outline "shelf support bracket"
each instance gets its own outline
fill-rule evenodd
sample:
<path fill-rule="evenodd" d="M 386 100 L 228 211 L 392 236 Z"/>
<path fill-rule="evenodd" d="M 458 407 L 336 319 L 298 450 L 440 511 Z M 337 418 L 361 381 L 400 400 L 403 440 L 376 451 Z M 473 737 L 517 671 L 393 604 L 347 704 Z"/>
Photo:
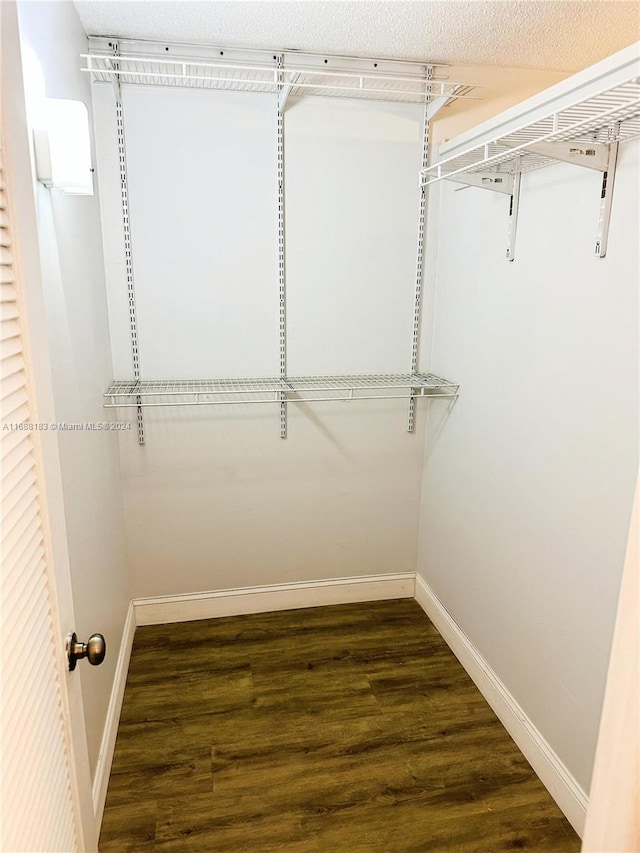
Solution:
<path fill-rule="evenodd" d="M 278 108 L 279 114 L 283 114 L 287 102 L 291 92 L 300 77 L 300 73 L 291 73 L 289 76 L 289 82 L 281 86 L 278 95 Z"/>
<path fill-rule="evenodd" d="M 431 121 L 440 110 L 450 99 L 451 95 L 443 95 L 435 98 L 428 103 L 426 108 L 427 112 L 427 121 Z"/>
<path fill-rule="evenodd" d="M 513 195 L 515 179 L 513 175 L 508 173 L 488 172 L 472 172 L 468 173 L 461 173 L 446 179 L 457 183 L 466 185 L 468 187 L 476 187 L 502 193 L 509 195 Z"/>
<path fill-rule="evenodd" d="M 585 144 L 568 141 L 546 142 L 529 145 L 526 151 L 558 161 L 570 163 L 603 172 L 607 169 L 609 156 L 608 145 L 601 143 L 593 143 Z"/>
<path fill-rule="evenodd" d="M 280 376 L 282 384 L 286 383 L 287 373 L 286 297 L 285 236 L 284 181 L 284 118 L 283 111 L 287 96 L 281 101 L 280 96 L 284 90 L 284 73 L 283 69 L 284 59 L 282 55 L 277 55 L 276 64 L 279 87 L 279 92 L 277 104 L 277 194 L 278 216 L 278 269 L 279 291 L 279 342 Z M 281 391 L 279 395 L 280 407 L 280 437 L 285 440 L 287 436 L 287 394 Z"/>
<path fill-rule="evenodd" d="M 427 121 L 431 121 L 440 110 L 463 88 L 461 85 L 455 85 L 448 94 L 438 96 L 431 99 L 427 105 Z"/>
<path fill-rule="evenodd" d="M 521 171 L 517 171 L 513 180 L 513 188 L 510 199 L 506 257 L 509 262 L 513 261 L 515 257 L 515 244 L 517 229 L 521 181 Z"/>
<path fill-rule="evenodd" d="M 140 380 L 140 371 L 139 348 L 133 266 L 129 208 L 128 186 L 124 129 L 124 120 L 119 75 L 116 74 L 117 82 L 115 86 L 116 98 L 116 115 L 119 170 L 121 189 L 121 205 L 123 225 L 125 264 L 129 312 L 129 321 L 134 383 L 138 384 Z M 145 445 L 144 421 L 141 396 L 136 396 L 137 430 L 139 445 Z M 113 43 L 114 67 L 118 69 L 119 44 Z"/>
<path fill-rule="evenodd" d="M 607 167 L 603 174 L 595 251 L 597 257 L 602 258 L 606 257 L 614 184 L 617 162 L 619 142 L 615 141 L 607 145 L 608 151 Z"/>

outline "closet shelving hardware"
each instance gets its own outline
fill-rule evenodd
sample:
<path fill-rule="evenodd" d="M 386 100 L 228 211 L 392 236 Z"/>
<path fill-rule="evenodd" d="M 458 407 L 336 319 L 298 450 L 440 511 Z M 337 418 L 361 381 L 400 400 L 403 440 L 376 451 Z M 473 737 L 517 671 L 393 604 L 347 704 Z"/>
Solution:
<path fill-rule="evenodd" d="M 105 408 L 161 407 L 225 404 L 274 403 L 316 402 L 391 399 L 440 398 L 455 399 L 458 395 L 458 385 L 434 374 L 402 374 L 350 375 L 197 380 L 176 380 L 116 381 L 107 389 Z"/>
<path fill-rule="evenodd" d="M 428 187 L 442 180 L 449 180 L 511 195 L 507 259 L 512 261 L 521 174 L 558 162 L 568 162 L 603 173 L 595 255 L 605 257 L 618 147 L 620 143 L 640 136 L 640 61 L 636 45 L 526 101 L 517 108 L 482 126 L 466 144 L 455 140 L 441 147 L 445 156 L 420 171 L 422 186 Z"/>
<path fill-rule="evenodd" d="M 182 61 L 151 61 L 143 57 L 127 57 L 119 69 L 114 69 L 112 58 L 89 54 L 84 56 L 87 62 L 85 70 L 92 73 L 95 81 L 106 81 L 118 77 L 122 83 L 150 85 L 165 85 L 192 88 L 271 93 L 279 93 L 281 83 L 274 78 L 273 68 L 254 66 L 231 66 L 220 63 L 198 63 Z M 319 71 L 306 67 L 287 68 L 284 83 L 292 96 L 317 95 L 423 103 L 424 89 L 420 77 L 404 77 L 368 73 Z M 435 80 L 431 87 L 432 96 L 451 98 L 474 97 L 459 90 L 459 84 Z"/>
<path fill-rule="evenodd" d="M 422 307 L 422 293 L 427 211 L 427 195 L 426 188 L 422 186 L 419 189 L 417 249 L 413 324 L 410 373 L 415 374 L 418 368 L 418 361 Z M 436 99 L 436 103 L 432 104 L 427 100 L 424 104 L 421 133 L 421 165 L 424 169 L 429 163 L 430 112 L 440 99 Z M 415 426 L 415 399 L 411 396 L 408 406 L 407 431 L 413 433 Z M 426 72 L 425 87 L 428 91 L 434 69 L 429 68 Z"/>
<path fill-rule="evenodd" d="M 89 40 L 89 53 L 83 54 L 84 68 L 94 83 L 111 83 L 115 93 L 119 164 L 133 368 L 133 379 L 113 382 L 105 394 L 105 408 L 136 408 L 139 444 L 145 444 L 143 408 L 154 407 L 254 403 L 279 403 L 281 438 L 287 437 L 287 409 L 288 403 L 388 399 L 409 400 L 408 431 L 413 433 L 416 398 L 456 400 L 459 385 L 431 374 L 418 373 L 418 364 L 426 206 L 426 188 L 419 186 L 417 259 L 410 363 L 407 374 L 346 375 L 291 377 L 287 375 L 285 180 L 285 108 L 291 97 L 324 96 L 421 105 L 423 109 L 422 128 L 422 166 L 429 163 L 429 124 L 437 112 L 452 101 L 462 98 L 478 99 L 477 87 L 448 79 L 446 65 L 387 59 L 372 59 L 283 51 L 248 50 L 151 42 L 92 36 Z M 141 379 L 134 280 L 135 252 L 130 240 L 124 116 L 121 88 L 128 85 L 272 94 L 277 117 L 276 161 L 275 168 L 277 183 L 279 338 L 280 376 L 276 378 L 162 381 Z"/>
<path fill-rule="evenodd" d="M 112 82 L 116 79 L 125 84 L 179 87 L 281 94 L 281 109 L 289 97 L 313 95 L 424 104 L 426 95 L 440 105 L 459 98 L 478 99 L 476 87 L 448 80 L 445 66 L 431 66 L 435 72 L 425 93 L 425 63 L 390 60 L 326 56 L 289 51 L 249 51 L 225 48 L 220 49 L 96 37 L 90 37 L 90 52 L 82 55 L 85 64 L 83 70 L 90 73 L 94 82 Z M 282 57 L 281 73 L 274 65 L 275 56 Z M 115 61 L 112 45 L 118 43 L 119 55 Z"/>

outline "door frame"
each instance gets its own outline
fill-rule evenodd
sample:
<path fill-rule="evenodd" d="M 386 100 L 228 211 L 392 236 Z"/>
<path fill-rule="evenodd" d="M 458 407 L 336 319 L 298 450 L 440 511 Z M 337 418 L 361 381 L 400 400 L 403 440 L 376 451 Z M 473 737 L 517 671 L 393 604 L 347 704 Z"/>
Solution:
<path fill-rule="evenodd" d="M 42 273 L 35 199 L 35 175 L 32 147 L 27 122 L 16 2 L 0 2 L 0 21 L 2 65 L 2 116 L 4 156 L 12 216 L 11 226 L 23 300 L 22 331 L 33 398 L 29 401 L 36 421 L 46 423 L 55 422 L 54 397 L 44 301 Z M 62 695 L 63 721 L 68 748 L 72 798 L 81 851 L 97 851 L 98 829 L 93 807 L 90 768 L 84 711 L 79 672 L 68 672 L 65 637 L 75 628 L 74 610 L 57 432 L 39 431 L 33 435 L 39 478 L 42 521 L 52 601 L 57 666 Z"/>

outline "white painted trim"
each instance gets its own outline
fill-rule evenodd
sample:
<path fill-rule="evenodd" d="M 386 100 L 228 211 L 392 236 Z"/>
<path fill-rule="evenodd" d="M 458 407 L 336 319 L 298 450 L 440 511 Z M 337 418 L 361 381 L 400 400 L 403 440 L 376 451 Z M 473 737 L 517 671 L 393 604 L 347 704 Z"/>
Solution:
<path fill-rule="evenodd" d="M 638 790 L 640 778 L 640 734 L 638 723 L 640 716 L 640 693 L 638 676 L 640 665 L 640 477 L 636 482 L 636 490 L 622 579 L 593 774 L 583 847 L 584 853 L 596 853 L 615 850 L 621 853 L 633 853 L 640 850 L 640 813 L 638 809 Z"/>
<path fill-rule="evenodd" d="M 415 591 L 415 572 L 343 578 L 212 591 L 190 594 L 134 599 L 135 621 L 139 626 L 282 610 L 338 604 L 400 598 L 413 598 Z"/>
<path fill-rule="evenodd" d="M 423 578 L 417 575 L 415 598 L 440 633 L 500 720 L 577 833 L 582 837 L 585 821 L 588 798 L 585 792 L 491 667 L 455 621 L 439 599 Z"/>
<path fill-rule="evenodd" d="M 130 602 L 126 616 L 108 709 L 104 727 L 102 740 L 94 777 L 92 789 L 92 794 L 96 828 L 99 835 L 105 805 L 119 722 L 136 625 L 134 604 Z"/>

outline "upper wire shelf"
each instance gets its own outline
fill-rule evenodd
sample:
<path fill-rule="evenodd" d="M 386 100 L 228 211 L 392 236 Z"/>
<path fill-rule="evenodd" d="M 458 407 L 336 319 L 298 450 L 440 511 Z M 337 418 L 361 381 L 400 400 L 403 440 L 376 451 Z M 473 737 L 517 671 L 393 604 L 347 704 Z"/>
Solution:
<path fill-rule="evenodd" d="M 341 401 L 381 399 L 408 399 L 417 397 L 440 398 L 457 398 L 459 385 L 434 375 L 417 374 L 389 374 L 254 378 L 239 379 L 114 381 L 105 393 L 105 408 L 182 406 L 224 404 Z"/>
<path fill-rule="evenodd" d="M 548 144 L 568 142 L 575 143 L 575 155 L 583 154 L 591 146 L 623 141 L 640 136 L 640 77 L 637 69 L 624 80 L 605 87 L 593 94 L 580 98 L 578 89 L 575 101 L 549 111 L 533 121 L 529 119 L 493 139 L 469 147 L 436 162 L 421 171 L 421 178 L 424 186 L 459 175 L 477 172 L 490 172 L 512 174 L 534 170 L 557 161 L 550 147 L 543 153 L 535 148 Z"/>
<path fill-rule="evenodd" d="M 357 59 L 286 52 L 246 51 L 223 49 L 201 48 L 198 56 L 196 46 L 169 45 L 161 52 L 158 44 L 91 37 L 90 52 L 82 55 L 85 65 L 82 70 L 89 72 L 95 82 L 117 81 L 128 84 L 279 94 L 285 86 L 290 97 L 314 95 L 423 104 L 435 98 L 458 99 L 479 97 L 471 93 L 475 87 L 450 80 L 440 72 L 445 67 L 393 60 Z M 282 67 L 278 68 L 275 62 L 278 57 L 283 57 Z M 427 80 L 427 68 L 431 68 L 431 77 Z M 119 55 L 113 55 L 116 44 Z"/>

